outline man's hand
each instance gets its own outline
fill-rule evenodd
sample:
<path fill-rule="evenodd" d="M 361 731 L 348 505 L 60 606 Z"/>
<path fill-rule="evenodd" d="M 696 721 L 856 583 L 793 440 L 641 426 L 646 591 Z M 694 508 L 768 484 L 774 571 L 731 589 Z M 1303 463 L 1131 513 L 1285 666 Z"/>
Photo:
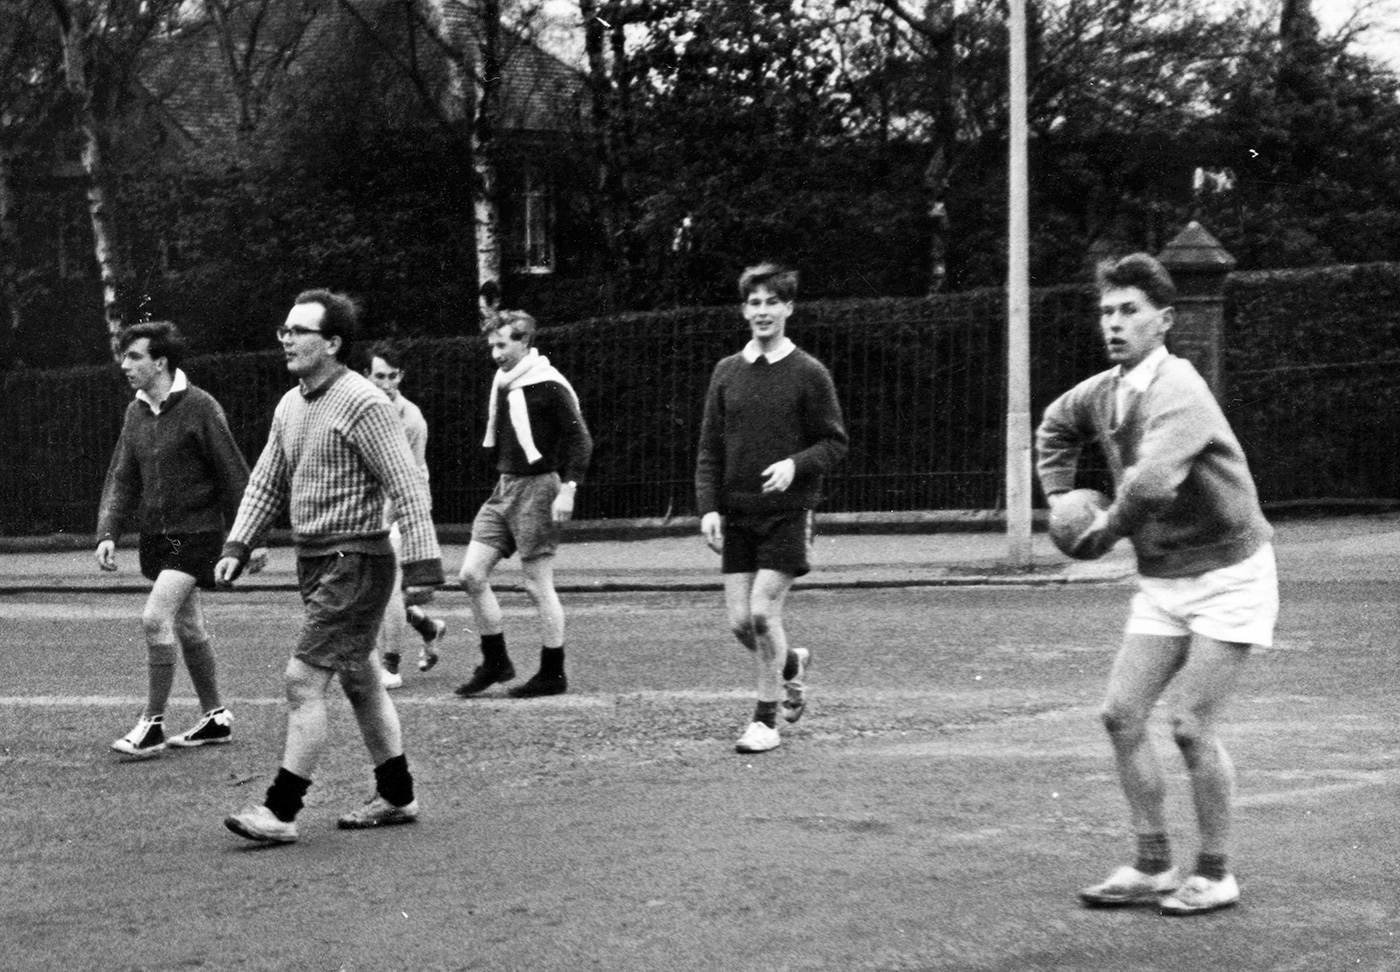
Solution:
<path fill-rule="evenodd" d="M 795 462 L 789 458 L 773 464 L 763 470 L 762 474 L 765 478 L 761 487 L 764 493 L 775 492 L 785 492 L 791 485 L 795 476 Z"/>
<path fill-rule="evenodd" d="M 722 517 L 717 511 L 704 514 L 701 520 L 700 529 L 707 545 L 716 553 L 722 552 L 723 542 Z"/>
<path fill-rule="evenodd" d="M 260 572 L 266 567 L 268 561 L 269 553 L 267 547 L 259 547 L 251 551 L 245 570 L 249 574 L 256 574 Z"/>
<path fill-rule="evenodd" d="M 243 565 L 236 557 L 222 557 L 214 566 L 214 577 L 217 585 L 221 587 L 230 587 L 242 573 Z"/>
<path fill-rule="evenodd" d="M 1100 510 L 1090 525 L 1075 543 L 1075 553 L 1093 560 L 1102 556 L 1118 542 L 1119 536 L 1109 530 L 1108 510 Z"/>
<path fill-rule="evenodd" d="M 552 505 L 552 518 L 554 522 L 564 522 L 571 519 L 574 507 L 576 488 L 572 483 L 561 483 L 560 489 Z"/>
<path fill-rule="evenodd" d="M 97 546 L 95 552 L 95 558 L 100 569 L 104 571 L 117 571 L 117 564 L 115 554 L 115 541 L 108 539 L 103 539 Z"/>
<path fill-rule="evenodd" d="M 428 604 L 433 600 L 435 587 L 426 585 L 409 585 L 402 590 L 405 606 L 420 606 Z"/>

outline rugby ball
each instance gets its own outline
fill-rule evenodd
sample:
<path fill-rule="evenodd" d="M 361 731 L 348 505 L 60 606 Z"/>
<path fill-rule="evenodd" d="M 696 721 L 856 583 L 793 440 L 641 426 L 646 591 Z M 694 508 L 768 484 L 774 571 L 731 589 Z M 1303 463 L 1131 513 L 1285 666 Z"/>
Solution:
<path fill-rule="evenodd" d="M 1081 547 L 1080 541 L 1099 513 L 1109 507 L 1111 501 L 1104 493 L 1093 489 L 1075 489 L 1058 498 L 1052 510 L 1049 521 L 1049 533 L 1053 543 L 1064 554 L 1072 558 L 1084 560 L 1095 559 L 1107 552 L 1107 548 L 1097 549 Z"/>

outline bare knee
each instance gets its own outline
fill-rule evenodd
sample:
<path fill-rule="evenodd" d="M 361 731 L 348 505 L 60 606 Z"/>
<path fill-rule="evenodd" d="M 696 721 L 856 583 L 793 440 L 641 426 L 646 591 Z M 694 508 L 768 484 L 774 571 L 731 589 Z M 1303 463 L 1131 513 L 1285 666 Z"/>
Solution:
<path fill-rule="evenodd" d="M 1132 742 L 1139 740 L 1146 734 L 1146 715 L 1130 708 L 1108 704 L 1101 710 L 1100 718 L 1108 735 L 1117 743 Z"/>
<path fill-rule="evenodd" d="M 489 571 L 477 568 L 463 567 L 458 578 L 461 587 L 470 596 L 480 595 L 489 589 Z"/>
<path fill-rule="evenodd" d="M 173 619 L 167 615 L 154 610 L 148 607 L 143 613 L 141 619 L 142 629 L 148 644 L 165 643 L 175 640 L 175 628 Z"/>
<path fill-rule="evenodd" d="M 1171 726 L 1173 738 L 1188 768 L 1194 768 L 1198 765 L 1204 748 L 1209 743 L 1210 729 L 1208 723 L 1197 714 L 1190 711 L 1174 714 L 1171 720 Z"/>

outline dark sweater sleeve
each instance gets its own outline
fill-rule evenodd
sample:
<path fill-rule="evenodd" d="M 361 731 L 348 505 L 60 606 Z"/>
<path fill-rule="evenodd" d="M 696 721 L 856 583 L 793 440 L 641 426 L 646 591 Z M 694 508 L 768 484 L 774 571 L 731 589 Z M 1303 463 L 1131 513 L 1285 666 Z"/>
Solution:
<path fill-rule="evenodd" d="M 224 516 L 225 531 L 232 527 L 249 477 L 248 465 L 230 430 L 224 411 L 218 402 L 210 396 L 206 400 L 202 412 L 203 418 L 201 435 L 204 448 L 215 473 L 219 487 L 220 502 Z"/>
<path fill-rule="evenodd" d="M 725 427 L 723 409 L 723 384 L 724 362 L 720 362 L 713 371 L 706 395 L 698 447 L 695 479 L 697 512 L 701 516 L 719 509 L 718 496 L 724 473 Z"/>
<path fill-rule="evenodd" d="M 812 367 L 807 379 L 805 393 L 807 407 L 804 413 L 805 437 L 811 444 L 792 456 L 797 477 L 805 480 L 828 474 L 847 454 L 849 441 L 833 380 L 824 365 L 812 358 Z"/>
<path fill-rule="evenodd" d="M 555 413 L 554 420 L 560 435 L 559 452 L 560 477 L 564 481 L 572 481 L 581 483 L 590 463 L 593 449 L 593 440 L 574 396 L 562 385 L 553 384 L 554 397 L 553 408 Z"/>
<path fill-rule="evenodd" d="M 118 539 L 118 533 L 129 519 L 136 506 L 141 491 L 141 480 L 139 468 L 131 446 L 132 424 L 131 408 L 128 408 L 119 437 L 110 462 L 99 507 L 97 526 L 97 540 Z"/>

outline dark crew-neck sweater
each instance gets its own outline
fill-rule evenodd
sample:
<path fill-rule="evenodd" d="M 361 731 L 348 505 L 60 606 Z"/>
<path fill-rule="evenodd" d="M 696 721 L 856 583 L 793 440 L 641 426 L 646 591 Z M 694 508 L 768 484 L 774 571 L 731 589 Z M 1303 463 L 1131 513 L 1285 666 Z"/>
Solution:
<path fill-rule="evenodd" d="M 714 370 L 707 394 L 699 444 L 696 475 L 697 513 L 765 512 L 814 508 L 820 499 L 823 479 L 847 453 L 848 439 L 832 378 L 823 364 L 799 348 L 773 363 L 761 356 L 751 363 L 740 353 L 722 359 Z M 793 485 L 781 493 L 762 493 L 763 469 L 788 457 L 795 462 Z"/>

